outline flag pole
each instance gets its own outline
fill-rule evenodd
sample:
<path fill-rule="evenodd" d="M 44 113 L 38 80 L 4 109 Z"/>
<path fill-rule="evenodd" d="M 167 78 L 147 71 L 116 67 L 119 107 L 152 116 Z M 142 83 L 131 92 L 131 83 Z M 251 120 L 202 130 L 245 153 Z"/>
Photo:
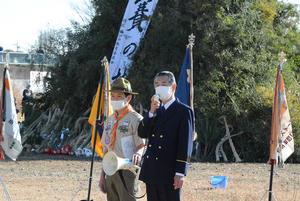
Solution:
<path fill-rule="evenodd" d="M 188 46 L 190 54 L 190 74 L 189 78 L 190 88 L 190 106 L 193 112 L 194 112 L 194 87 L 193 70 L 193 48 L 195 40 L 195 36 L 192 32 L 192 34 L 190 34 L 188 38 L 188 42 L 189 42 L 187 46 Z M 197 134 L 195 128 L 195 118 L 194 120 L 193 136 L 193 140 L 194 142 L 197 138 Z"/>
<path fill-rule="evenodd" d="M 268 201 L 272 201 L 272 197 L 274 197 L 273 192 L 273 183 L 274 167 L 276 163 L 276 160 L 271 158 L 269 162 L 271 165 L 270 177 L 269 186 L 269 196 Z M 279 55 L 280 62 L 277 71 L 281 74 L 283 69 L 283 65 L 286 61 L 286 57 L 285 59 L 286 54 L 282 51 Z M 279 140 L 279 145 L 278 145 L 280 157 L 280 159 L 278 160 L 282 161 L 282 158 L 281 153 L 282 147 L 281 136 L 278 137 L 281 137 L 277 140 Z M 279 115 L 281 114 L 280 110 L 280 106 L 278 111 Z M 280 84 L 282 83 L 280 81 L 279 83 L 279 88 L 281 88 Z M 279 131 L 281 130 L 280 126 L 281 126 L 279 122 Z M 279 96 L 278 98 L 280 98 Z"/>
<path fill-rule="evenodd" d="M 97 136 L 97 130 L 96 126 L 99 115 L 101 111 L 100 105 L 102 93 L 102 89 L 104 78 L 104 71 L 102 70 L 101 69 L 100 74 L 100 81 L 99 79 L 100 85 L 100 92 L 98 101 L 97 106 L 97 114 L 95 122 L 94 135 L 93 148 L 92 153 L 92 157 L 90 169 L 89 185 L 88 190 L 88 195 L 87 200 L 80 200 L 83 201 L 93 201 L 91 200 L 90 199 L 91 187 L 92 183 L 93 169 L 95 153 L 96 144 Z M 101 62 L 102 62 L 102 68 L 103 70 L 104 69 L 105 63 L 108 61 L 104 58 Z"/>
<path fill-rule="evenodd" d="M 194 112 L 194 94 L 193 77 L 193 48 L 195 40 L 195 35 L 192 33 L 193 34 L 189 35 L 188 42 L 189 40 L 188 47 L 190 49 L 189 53 L 190 51 L 190 106 Z"/>
<path fill-rule="evenodd" d="M 270 160 L 271 166 L 270 176 L 269 187 L 269 197 L 268 201 L 272 201 L 272 197 L 273 195 L 272 191 L 273 183 L 274 167 L 274 164 L 277 162 L 273 159 Z"/>

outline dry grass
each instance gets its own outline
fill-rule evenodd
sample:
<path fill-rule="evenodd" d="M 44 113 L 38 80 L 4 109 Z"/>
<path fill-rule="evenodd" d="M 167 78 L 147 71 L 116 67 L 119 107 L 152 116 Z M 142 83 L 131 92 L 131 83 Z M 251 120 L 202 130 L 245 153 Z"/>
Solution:
<path fill-rule="evenodd" d="M 40 155 L 22 156 L 20 162 L 4 161 L 0 162 L 0 174 L 6 186 L 11 197 L 12 201 L 69 201 L 73 200 L 78 201 L 87 197 L 87 191 L 90 162 L 87 160 L 80 160 L 70 157 L 51 157 Z M 183 201 L 254 201 L 267 200 L 267 192 L 269 181 L 269 165 L 263 164 L 245 164 L 247 163 L 235 164 L 194 163 L 185 182 L 184 188 L 182 193 Z M 300 165 L 288 165 L 283 169 L 275 169 L 277 173 L 274 178 L 274 191 L 278 201 L 300 201 Z M 98 160 L 94 165 L 94 178 L 91 198 L 95 201 L 106 201 L 105 196 L 98 189 L 97 185 L 101 164 Z M 215 175 L 225 175 L 229 177 L 229 182 L 226 190 L 210 188 L 210 176 Z M 4 200 L 2 186 L 0 186 L 0 200 Z M 140 200 L 145 201 L 146 199 Z"/>

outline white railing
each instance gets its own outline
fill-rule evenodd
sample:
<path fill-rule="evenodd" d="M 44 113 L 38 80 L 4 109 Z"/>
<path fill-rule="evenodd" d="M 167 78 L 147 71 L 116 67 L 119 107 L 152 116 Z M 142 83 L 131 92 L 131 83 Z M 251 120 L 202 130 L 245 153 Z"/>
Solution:
<path fill-rule="evenodd" d="M 50 66 L 48 67 L 55 66 L 57 63 L 58 65 L 58 60 L 56 56 L 45 54 L 40 53 L 36 53 L 30 54 L 32 53 L 14 52 L 0 52 L 0 64 L 4 64 L 21 65 L 39 65 Z"/>

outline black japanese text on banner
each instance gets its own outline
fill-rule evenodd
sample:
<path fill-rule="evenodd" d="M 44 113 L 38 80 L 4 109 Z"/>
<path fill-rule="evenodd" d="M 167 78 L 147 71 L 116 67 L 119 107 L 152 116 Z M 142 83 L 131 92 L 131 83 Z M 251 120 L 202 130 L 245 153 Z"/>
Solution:
<path fill-rule="evenodd" d="M 139 46 L 140 41 L 144 36 L 147 30 L 152 15 L 154 11 L 157 4 L 158 0 L 129 0 L 121 25 L 116 42 L 114 48 L 110 62 L 110 71 L 111 81 L 121 76 L 126 76 L 128 69 L 132 63 L 132 59 L 135 53 Z"/>

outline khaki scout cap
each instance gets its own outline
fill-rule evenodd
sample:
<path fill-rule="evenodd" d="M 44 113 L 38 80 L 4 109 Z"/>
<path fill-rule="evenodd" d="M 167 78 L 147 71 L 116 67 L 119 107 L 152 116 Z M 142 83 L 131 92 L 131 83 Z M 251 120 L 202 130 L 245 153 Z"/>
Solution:
<path fill-rule="evenodd" d="M 126 79 L 121 77 L 119 78 L 118 78 L 113 82 L 111 86 L 111 90 L 110 91 L 116 92 L 120 92 L 127 93 L 135 95 L 139 93 L 137 93 L 132 91 L 131 85 L 129 81 Z"/>

